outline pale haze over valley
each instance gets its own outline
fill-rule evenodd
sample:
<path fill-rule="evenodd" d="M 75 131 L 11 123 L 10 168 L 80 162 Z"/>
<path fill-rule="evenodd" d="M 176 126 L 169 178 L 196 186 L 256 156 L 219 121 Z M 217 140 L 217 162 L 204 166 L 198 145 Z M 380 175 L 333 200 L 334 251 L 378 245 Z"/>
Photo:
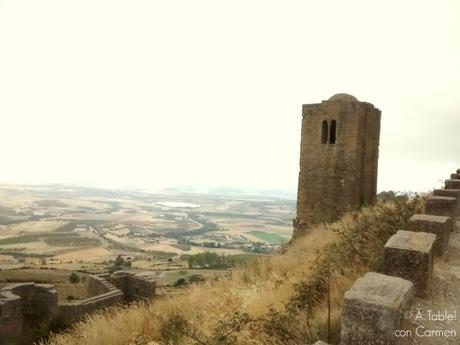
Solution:
<path fill-rule="evenodd" d="M 456 1 L 245 1 L 175 1 L 163 2 L 141 1 L 0 1 L 0 81 L 1 155 L 0 183 L 64 183 L 111 187 L 161 188 L 180 185 L 296 190 L 298 170 L 302 104 L 319 102 L 338 92 L 347 92 L 382 109 L 378 190 L 425 190 L 442 185 L 438 177 L 459 167 L 460 99 L 458 92 L 460 84 L 460 3 Z"/>

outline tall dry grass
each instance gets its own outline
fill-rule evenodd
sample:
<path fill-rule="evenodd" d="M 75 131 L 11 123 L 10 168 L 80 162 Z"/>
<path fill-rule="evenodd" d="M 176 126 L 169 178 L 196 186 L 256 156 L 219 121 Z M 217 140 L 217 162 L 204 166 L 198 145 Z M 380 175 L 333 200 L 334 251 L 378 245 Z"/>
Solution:
<path fill-rule="evenodd" d="M 334 343 L 338 341 L 341 305 L 344 293 L 358 277 L 368 270 L 379 270 L 382 264 L 384 242 L 399 229 L 404 229 L 410 217 L 423 209 L 423 200 L 416 198 L 408 202 L 397 200 L 348 214 L 337 223 L 318 226 L 293 244 L 282 254 L 262 258 L 238 268 L 226 276 L 181 290 L 149 304 L 135 304 L 93 314 L 67 332 L 53 336 L 45 343 L 49 345 L 102 345 L 185 344 L 217 345 L 250 344 L 283 345 L 311 343 L 320 338 Z"/>

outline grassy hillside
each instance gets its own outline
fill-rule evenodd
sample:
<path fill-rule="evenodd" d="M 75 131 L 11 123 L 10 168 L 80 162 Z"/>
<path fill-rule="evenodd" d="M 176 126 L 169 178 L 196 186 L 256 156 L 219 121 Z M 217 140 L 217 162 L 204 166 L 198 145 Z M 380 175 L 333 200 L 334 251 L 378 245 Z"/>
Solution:
<path fill-rule="evenodd" d="M 358 277 L 368 270 L 379 270 L 382 264 L 384 243 L 399 229 L 404 229 L 411 215 L 422 211 L 423 201 L 417 198 L 408 202 L 398 200 L 348 214 L 337 223 L 319 226 L 293 245 L 282 254 L 261 258 L 237 269 L 225 277 L 180 290 L 149 305 L 139 304 L 117 308 L 92 315 L 66 333 L 51 337 L 46 344 L 53 345 L 111 345 L 178 344 L 223 345 L 246 344 L 288 345 L 313 343 L 319 338 L 327 340 L 329 331 L 332 342 L 337 342 L 340 322 L 341 305 L 344 293 Z"/>

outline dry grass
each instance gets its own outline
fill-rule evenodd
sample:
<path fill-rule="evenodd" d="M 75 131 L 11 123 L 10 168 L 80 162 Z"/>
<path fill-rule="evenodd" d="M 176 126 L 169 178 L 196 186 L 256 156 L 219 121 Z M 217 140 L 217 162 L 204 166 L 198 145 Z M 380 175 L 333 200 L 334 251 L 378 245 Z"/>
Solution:
<path fill-rule="evenodd" d="M 337 341 L 343 295 L 356 278 L 368 270 L 378 270 L 381 263 L 384 242 L 399 229 L 404 228 L 411 215 L 421 211 L 422 202 L 417 199 L 407 203 L 402 201 L 383 204 L 349 214 L 337 223 L 318 226 L 304 238 L 300 239 L 283 254 L 263 258 L 239 268 L 227 276 L 199 285 L 180 290 L 149 305 L 137 304 L 94 314 L 68 332 L 49 338 L 48 345 L 97 345 L 179 344 L 223 345 L 230 344 L 264 344 L 271 345 L 313 343 L 317 338 L 327 339 L 328 328 L 327 296 L 329 292 L 330 299 L 330 324 L 331 342 Z"/>

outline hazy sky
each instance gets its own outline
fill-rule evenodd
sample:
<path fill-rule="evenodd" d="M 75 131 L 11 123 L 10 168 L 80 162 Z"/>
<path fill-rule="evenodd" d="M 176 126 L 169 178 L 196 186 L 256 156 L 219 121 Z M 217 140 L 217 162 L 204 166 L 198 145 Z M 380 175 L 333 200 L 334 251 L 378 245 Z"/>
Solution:
<path fill-rule="evenodd" d="M 374 1 L 249 1 L 188 0 L 178 1 L 63 1 L 16 1 L 0 0 L 0 182 L 15 183 L 65 182 L 115 187 L 129 186 L 158 187 L 180 184 L 296 188 L 297 182 L 302 104 L 319 102 L 338 92 L 350 93 L 382 110 L 382 122 L 379 175 L 379 189 L 418 190 L 437 185 L 460 165 L 460 0 Z"/>

